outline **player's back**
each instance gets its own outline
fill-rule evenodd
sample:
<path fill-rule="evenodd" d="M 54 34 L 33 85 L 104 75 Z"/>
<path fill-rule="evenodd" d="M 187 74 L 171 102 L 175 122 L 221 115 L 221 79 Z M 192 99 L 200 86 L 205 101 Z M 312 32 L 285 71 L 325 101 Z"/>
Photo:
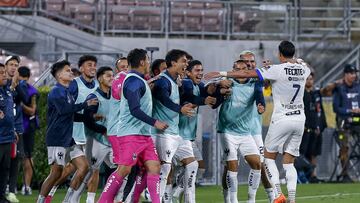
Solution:
<path fill-rule="evenodd" d="M 293 63 L 282 63 L 284 64 L 274 65 L 268 68 L 273 71 L 276 76 L 270 80 L 272 85 L 272 90 L 274 106 L 274 109 L 272 117 L 272 121 L 283 119 L 299 120 L 301 121 L 305 120 L 304 108 L 303 99 L 305 87 L 306 80 L 310 73 L 310 69 L 308 67 L 301 64 Z"/>

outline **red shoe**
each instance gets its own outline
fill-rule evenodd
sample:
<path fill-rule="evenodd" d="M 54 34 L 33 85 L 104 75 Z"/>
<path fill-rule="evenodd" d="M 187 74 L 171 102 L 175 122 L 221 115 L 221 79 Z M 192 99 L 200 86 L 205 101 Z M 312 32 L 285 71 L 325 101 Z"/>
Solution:
<path fill-rule="evenodd" d="M 45 198 L 45 202 L 43 203 L 51 203 L 52 199 L 52 196 L 48 196 Z"/>
<path fill-rule="evenodd" d="M 284 194 L 280 194 L 277 198 L 274 199 L 273 203 L 286 203 L 286 196 L 285 198 Z"/>

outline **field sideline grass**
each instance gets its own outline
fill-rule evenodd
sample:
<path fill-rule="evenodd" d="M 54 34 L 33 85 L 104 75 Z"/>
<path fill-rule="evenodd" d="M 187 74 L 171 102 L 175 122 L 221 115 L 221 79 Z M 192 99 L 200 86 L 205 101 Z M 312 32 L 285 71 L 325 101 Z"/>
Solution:
<path fill-rule="evenodd" d="M 306 184 L 298 185 L 297 192 L 297 203 L 360 203 L 360 183 L 355 183 L 353 184 Z M 198 203 L 219 203 L 223 202 L 222 195 L 222 190 L 220 186 L 205 186 L 201 187 L 198 187 L 196 191 L 196 198 Z M 23 196 L 19 194 L 16 196 L 19 198 L 20 202 L 27 203 L 35 202 L 39 191 L 33 191 L 33 196 Z M 238 194 L 240 202 L 245 202 L 247 195 L 247 186 L 243 185 L 239 185 L 239 194 Z M 257 196 L 257 202 L 267 202 L 266 195 L 262 186 L 260 186 Z M 58 191 L 55 196 L 53 203 L 61 203 L 61 201 L 65 195 L 66 190 L 63 189 Z M 83 195 L 81 203 L 85 203 L 85 195 Z M 286 188 L 283 188 L 283 191 L 286 191 Z M 101 192 L 99 190 L 98 194 Z"/>

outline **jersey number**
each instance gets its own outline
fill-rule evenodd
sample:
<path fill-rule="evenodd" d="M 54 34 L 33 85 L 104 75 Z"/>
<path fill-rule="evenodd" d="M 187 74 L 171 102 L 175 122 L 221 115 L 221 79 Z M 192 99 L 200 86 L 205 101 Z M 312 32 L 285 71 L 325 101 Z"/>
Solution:
<path fill-rule="evenodd" d="M 290 103 L 291 104 L 293 104 L 295 99 L 296 99 L 297 96 L 299 92 L 301 86 L 298 84 L 293 84 L 293 88 L 297 89 L 296 90 L 294 95 Z"/>

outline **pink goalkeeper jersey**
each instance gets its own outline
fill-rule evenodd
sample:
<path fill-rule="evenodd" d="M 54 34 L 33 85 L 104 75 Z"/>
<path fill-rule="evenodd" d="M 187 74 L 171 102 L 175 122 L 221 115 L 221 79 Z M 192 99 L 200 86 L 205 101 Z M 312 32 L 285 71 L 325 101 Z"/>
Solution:
<path fill-rule="evenodd" d="M 125 78 L 127 74 L 128 73 L 123 71 L 121 72 L 120 72 L 116 75 L 114 80 L 112 84 L 112 90 L 111 88 L 112 93 L 112 97 L 117 100 L 120 100 L 121 98 L 123 83 Z"/>

